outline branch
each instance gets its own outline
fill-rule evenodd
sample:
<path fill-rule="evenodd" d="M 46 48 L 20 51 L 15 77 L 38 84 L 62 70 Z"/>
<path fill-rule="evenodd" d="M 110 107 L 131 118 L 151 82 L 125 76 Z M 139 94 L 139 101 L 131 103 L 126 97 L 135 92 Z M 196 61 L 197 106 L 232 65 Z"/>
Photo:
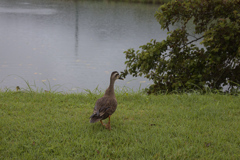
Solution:
<path fill-rule="evenodd" d="M 181 49 L 188 45 L 201 39 L 205 37 L 204 36 L 200 36 L 202 37 L 196 38 L 196 39 L 191 41 L 187 43 L 181 47 L 179 48 Z"/>
<path fill-rule="evenodd" d="M 205 37 L 204 36 L 200 36 L 202 37 L 196 38 L 196 39 L 189 42 L 185 45 L 183 46 L 186 46 L 201 39 Z"/>

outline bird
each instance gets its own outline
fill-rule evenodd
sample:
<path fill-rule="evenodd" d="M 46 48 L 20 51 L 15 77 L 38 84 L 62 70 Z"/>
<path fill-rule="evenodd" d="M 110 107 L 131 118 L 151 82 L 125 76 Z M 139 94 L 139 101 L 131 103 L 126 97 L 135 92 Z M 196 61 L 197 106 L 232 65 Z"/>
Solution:
<path fill-rule="evenodd" d="M 20 87 L 18 86 L 16 86 L 16 91 L 20 91 Z"/>
<path fill-rule="evenodd" d="M 110 122 L 110 118 L 111 116 L 115 111 L 117 107 L 117 102 L 114 91 L 114 84 L 117 79 L 124 80 L 119 74 L 117 71 L 113 71 L 111 74 L 110 79 L 110 84 L 108 88 L 106 90 L 104 96 L 96 101 L 93 113 L 90 117 L 90 123 L 94 123 L 100 121 L 101 124 L 107 129 L 111 130 Z M 106 119 L 109 118 L 108 123 L 106 124 L 103 123 L 102 120 Z"/>

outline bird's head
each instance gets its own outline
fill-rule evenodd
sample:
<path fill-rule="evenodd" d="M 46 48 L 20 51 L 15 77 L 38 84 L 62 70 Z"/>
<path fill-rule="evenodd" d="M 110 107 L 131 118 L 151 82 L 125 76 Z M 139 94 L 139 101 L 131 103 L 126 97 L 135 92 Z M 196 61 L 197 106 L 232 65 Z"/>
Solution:
<path fill-rule="evenodd" d="M 111 79 L 115 81 L 115 80 L 120 79 L 121 80 L 125 80 L 121 77 L 120 77 L 119 73 L 117 71 L 113 71 L 111 75 Z"/>

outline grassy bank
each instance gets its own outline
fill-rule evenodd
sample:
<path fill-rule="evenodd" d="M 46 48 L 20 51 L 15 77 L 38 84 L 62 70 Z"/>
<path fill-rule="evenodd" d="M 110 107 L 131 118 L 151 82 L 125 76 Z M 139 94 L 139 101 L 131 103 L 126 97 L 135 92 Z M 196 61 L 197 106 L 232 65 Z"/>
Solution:
<path fill-rule="evenodd" d="M 9 92 L 0 92 L 0 159 L 106 159 L 240 159 L 240 100 L 239 96 L 231 96 L 215 94 L 201 95 L 194 94 L 147 96 L 139 93 L 117 93 L 118 107 L 111 120 L 112 131 L 108 131 L 101 126 L 100 123 L 92 124 L 89 123 L 89 116 L 91 115 L 96 99 L 102 96 L 102 94 L 69 94 L 45 93 L 26 93 L 7 91 Z"/>

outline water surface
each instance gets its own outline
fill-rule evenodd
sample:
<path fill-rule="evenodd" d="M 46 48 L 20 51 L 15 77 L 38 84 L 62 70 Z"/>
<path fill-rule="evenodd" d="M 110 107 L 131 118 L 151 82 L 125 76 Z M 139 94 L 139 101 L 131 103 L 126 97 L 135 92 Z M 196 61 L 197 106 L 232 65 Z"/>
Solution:
<path fill-rule="evenodd" d="M 98 87 L 104 90 L 109 84 L 109 78 L 112 71 L 120 71 L 124 70 L 125 55 L 123 53 L 126 49 L 133 48 L 138 49 L 139 46 L 148 42 L 152 39 L 162 40 L 166 38 L 166 32 L 161 30 L 160 26 L 154 17 L 155 12 L 159 6 L 157 5 L 108 2 L 98 1 L 80 1 L 58 0 L 1 0 L 0 7 L 0 88 L 14 88 L 17 86 L 26 87 L 25 81 L 35 85 L 39 88 L 48 89 L 44 84 L 49 83 L 52 87 L 57 84 L 64 85 L 58 91 L 71 89 L 81 91 L 88 89 L 92 90 Z M 146 87 L 150 82 L 143 78 L 135 78 L 128 76 L 125 81 L 117 81 L 116 85 L 120 87 L 126 86 L 137 90 L 139 86 Z"/>

